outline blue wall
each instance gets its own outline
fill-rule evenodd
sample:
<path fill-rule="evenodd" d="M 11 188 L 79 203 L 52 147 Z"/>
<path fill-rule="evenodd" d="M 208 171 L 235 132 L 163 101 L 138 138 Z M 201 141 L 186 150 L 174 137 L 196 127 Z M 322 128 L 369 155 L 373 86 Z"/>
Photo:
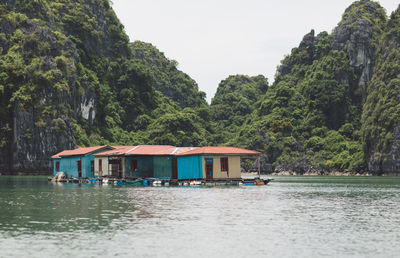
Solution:
<path fill-rule="evenodd" d="M 165 156 L 126 156 L 125 161 L 126 177 L 135 177 L 133 178 L 142 177 L 169 178 L 171 178 L 172 172 L 172 158 Z M 138 163 L 138 167 L 137 171 L 130 172 L 131 159 L 136 159 Z"/>
<path fill-rule="evenodd" d="M 77 162 L 79 160 L 81 160 L 81 156 L 66 156 L 68 157 L 63 157 L 59 159 L 55 159 L 54 162 L 54 170 L 55 174 L 57 173 L 55 168 L 55 162 L 59 161 L 60 163 L 60 172 L 62 172 L 66 173 L 67 177 L 78 177 L 78 173 Z M 83 161 L 82 163 L 82 177 L 83 175 Z"/>
<path fill-rule="evenodd" d="M 87 155 L 85 156 L 81 156 L 82 166 L 82 177 L 84 178 L 93 177 L 94 175 L 91 169 L 90 161 L 95 159 L 94 158 L 93 155 Z"/>
<path fill-rule="evenodd" d="M 125 165 L 126 177 L 135 177 L 133 178 L 142 177 L 153 177 L 153 157 L 149 156 L 126 156 L 125 161 Z M 138 170 L 136 171 L 131 172 L 130 169 L 130 163 L 132 159 L 136 159 L 138 162 Z"/>
<path fill-rule="evenodd" d="M 155 178 L 159 178 L 170 179 L 172 176 L 172 157 L 164 156 L 156 156 L 153 158 L 154 170 L 154 176 Z"/>
<path fill-rule="evenodd" d="M 203 178 L 202 163 L 202 156 L 183 156 L 177 158 L 178 175 L 178 179 L 199 179 Z"/>
<path fill-rule="evenodd" d="M 60 163 L 60 172 L 63 172 L 67 174 L 67 177 L 74 177 L 78 178 L 78 170 L 77 161 L 81 159 L 81 163 L 82 177 L 85 178 L 93 177 L 95 175 L 94 174 L 91 170 L 91 161 L 94 161 L 94 157 L 93 154 L 104 152 L 109 150 L 112 148 L 105 148 L 101 149 L 86 155 L 69 156 L 65 156 L 53 160 L 53 173 L 55 176 L 57 172 L 56 169 L 56 162 L 59 161 Z"/>

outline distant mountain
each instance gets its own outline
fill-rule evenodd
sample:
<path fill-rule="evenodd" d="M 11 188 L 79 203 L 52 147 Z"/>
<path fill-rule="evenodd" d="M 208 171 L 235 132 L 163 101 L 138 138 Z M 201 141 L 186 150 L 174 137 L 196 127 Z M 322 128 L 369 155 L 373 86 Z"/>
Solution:
<path fill-rule="evenodd" d="M 371 154 L 378 156 L 380 160 L 387 158 L 382 143 L 386 140 L 386 152 L 398 141 L 392 137 L 395 133 L 393 128 L 399 121 L 394 101 L 391 106 L 393 110 L 385 110 L 387 100 L 381 98 L 380 94 L 387 91 L 387 80 L 397 77 L 399 73 L 393 72 L 383 83 L 381 74 L 394 69 L 382 68 L 381 62 L 385 61 L 386 52 L 398 48 L 396 39 L 388 46 L 394 37 L 386 35 L 395 27 L 399 28 L 394 15 L 388 20 L 385 11 L 377 2 L 362 0 L 353 3 L 344 13 L 342 19 L 332 33 L 323 32 L 317 35 L 312 31 L 304 37 L 300 45 L 292 50 L 291 54 L 285 57 L 278 68 L 274 83 L 258 103 L 251 117 L 238 133 L 236 141 L 237 145 L 262 151 L 264 156 L 264 164 L 272 164 L 264 168 L 272 168 L 276 171 L 294 171 L 300 173 L 318 171 L 357 171 L 388 172 L 400 170 L 385 169 L 381 166 L 374 166 L 375 158 L 371 158 Z M 370 117 L 376 104 L 381 108 L 374 119 Z M 388 133 L 378 136 L 379 126 L 383 126 Z M 372 94 L 377 94 L 372 102 Z M 378 85 L 386 90 L 377 89 Z M 366 120 L 372 125 L 365 125 Z M 393 94 L 391 100 L 397 99 Z M 386 124 L 387 119 L 393 122 Z M 392 65 L 396 62 L 394 58 Z"/>
<path fill-rule="evenodd" d="M 195 81 L 177 68 L 177 62 L 168 58 L 152 44 L 138 41 L 131 43 L 108 0 L 38 1 L 3 0 L 0 5 L 0 172 L 49 171 L 51 155 L 64 149 L 101 144 L 169 144 L 177 146 L 232 145 L 262 151 L 262 171 L 292 171 L 297 173 L 342 171 L 382 173 L 400 173 L 400 8 L 388 17 L 377 1 L 358 0 L 345 10 L 342 19 L 332 33 L 322 32 L 316 35 L 312 29 L 278 66 L 274 82 L 271 86 L 264 76 L 233 75 L 221 81 L 210 106 L 205 102 L 205 93 L 200 91 Z"/>
<path fill-rule="evenodd" d="M 244 75 L 234 75 L 236 76 L 231 76 L 220 82 L 216 93 L 213 99 L 212 99 L 210 108 L 213 115 L 213 124 L 215 129 L 214 138 L 214 142 L 219 143 L 224 143 L 229 144 L 231 140 L 235 137 L 235 133 L 240 130 L 241 127 L 255 108 L 255 103 L 263 96 L 264 96 L 268 88 L 268 80 L 262 75 L 254 76 L 252 77 Z"/>
<path fill-rule="evenodd" d="M 164 54 L 151 44 L 139 41 L 136 41 L 130 44 L 133 53 L 133 57 L 141 62 L 144 66 L 148 67 L 155 80 L 154 81 L 154 88 L 159 91 L 165 96 L 169 97 L 174 101 L 178 103 L 180 107 L 184 108 L 187 107 L 198 107 L 206 104 L 205 98 L 206 96 L 204 92 L 199 91 L 197 83 L 188 75 L 177 69 L 177 61 L 168 59 Z"/>
<path fill-rule="evenodd" d="M 367 98 L 363 106 L 361 134 L 362 136 L 362 142 L 368 169 L 377 173 L 400 172 L 400 9 L 392 13 L 382 35 L 379 39 L 379 44 L 373 61 L 372 78 L 366 86 Z"/>
<path fill-rule="evenodd" d="M 110 5 L 110 0 L 38 1 L 25 1 L 3 0 L 0 5 L 0 171 L 49 171 L 51 155 L 61 150 L 83 145 L 137 143 L 153 141 L 187 144 L 204 142 L 204 126 L 208 123 L 200 122 L 201 128 L 192 129 L 194 120 L 202 120 L 197 114 L 204 114 L 205 94 L 199 91 L 195 82 L 187 75 L 177 70 L 174 62 L 168 60 L 157 50 L 149 44 L 135 42 L 130 46 L 128 37 Z M 191 110 L 182 111 L 183 107 L 196 107 L 199 111 Z M 166 132 L 167 139 L 160 139 L 158 133 Z M 172 121 L 163 115 L 169 112 L 173 117 Z M 147 53 L 155 54 L 152 64 Z M 160 66 L 155 65 L 158 61 Z"/>

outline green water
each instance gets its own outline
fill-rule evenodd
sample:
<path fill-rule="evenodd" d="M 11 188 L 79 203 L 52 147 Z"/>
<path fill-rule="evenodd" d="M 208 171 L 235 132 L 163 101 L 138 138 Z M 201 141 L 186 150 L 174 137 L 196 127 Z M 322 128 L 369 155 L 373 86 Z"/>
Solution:
<path fill-rule="evenodd" d="M 0 257 L 211 257 L 400 257 L 400 177 L 276 177 L 268 186 L 214 187 L 140 187 L 63 184 L 51 184 L 43 177 L 4 177 L 0 178 Z"/>

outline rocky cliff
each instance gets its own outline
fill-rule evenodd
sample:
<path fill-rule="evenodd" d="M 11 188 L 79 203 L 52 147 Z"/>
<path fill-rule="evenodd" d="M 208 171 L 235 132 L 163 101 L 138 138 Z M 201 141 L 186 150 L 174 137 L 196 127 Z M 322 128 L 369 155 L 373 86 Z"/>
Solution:
<path fill-rule="evenodd" d="M 372 77 L 372 73 L 375 57 L 375 53 L 379 43 L 379 41 L 386 28 L 387 19 L 385 10 L 377 3 L 369 0 L 362 0 L 353 3 L 351 6 L 346 9 L 341 21 L 332 34 L 332 49 L 341 50 L 346 53 L 351 65 L 354 69 L 357 82 L 362 94 L 363 101 L 365 101 L 367 95 L 366 86 Z M 344 82 L 348 82 L 349 78 L 342 78 Z"/>
<path fill-rule="evenodd" d="M 50 167 L 50 156 L 60 150 L 73 148 L 77 145 L 88 145 L 91 141 L 87 138 L 93 124 L 104 124 L 106 117 L 97 117 L 98 112 L 104 114 L 104 108 L 112 108 L 109 103 L 113 98 L 110 88 L 116 87 L 113 82 L 121 77 L 128 69 L 126 63 L 130 56 L 129 41 L 110 6 L 109 1 L 104 0 L 88 1 L 21 1 L 5 0 L 0 3 L 0 95 L 1 99 L 0 110 L 1 119 L 0 124 L 0 171 L 48 171 Z M 137 85 L 121 85 L 121 88 L 137 88 Z M 149 86 L 144 92 L 153 90 Z M 113 119 L 109 119 L 108 123 L 114 123 Z M 152 104 L 145 102 L 144 106 Z"/>
<path fill-rule="evenodd" d="M 233 145 L 262 151 L 262 169 L 267 172 L 293 171 L 300 174 L 339 171 L 383 173 L 400 172 L 400 53 L 400 10 L 395 11 L 389 18 L 377 1 L 358 0 L 345 10 L 342 19 L 332 33 L 322 32 L 316 35 L 312 29 L 281 63 L 278 67 L 274 83 L 270 86 L 264 76 L 235 75 L 222 80 L 210 106 L 206 104 L 204 93 L 199 91 L 196 82 L 177 68 L 177 62 L 169 59 L 151 44 L 138 41 L 130 44 L 121 24 L 112 9 L 109 0 L 46 1 L 42 0 L 2 0 L 0 7 L 0 172 L 49 171 L 51 155 L 64 149 L 99 144 L 168 144 L 180 146 Z M 245 166 L 251 170 L 252 164 L 244 161 Z"/>
<path fill-rule="evenodd" d="M 400 172 L 400 76 L 400 11 L 398 8 L 391 16 L 379 45 L 376 55 L 376 64 L 373 69 L 373 73 L 372 78 L 367 88 L 367 98 L 363 109 L 362 126 L 363 145 L 369 170 L 378 173 L 396 173 Z"/>
<path fill-rule="evenodd" d="M 0 172 L 13 173 L 28 171 L 50 171 L 50 156 L 62 150 L 82 146 L 105 144 L 154 144 L 199 145 L 206 142 L 209 113 L 204 93 L 199 91 L 196 82 L 187 75 L 177 69 L 177 63 L 168 59 L 158 50 L 150 44 L 141 42 L 129 43 L 129 39 L 111 7 L 109 0 L 75 0 L 71 1 L 57 0 L 53 1 L 3 0 L 0 5 Z"/>
<path fill-rule="evenodd" d="M 388 21 L 385 11 L 377 2 L 365 0 L 355 2 L 345 10 L 342 19 L 330 35 L 324 31 L 316 36 L 313 30 L 305 36 L 297 48 L 292 49 L 291 54 L 286 57 L 278 68 L 275 82 L 257 104 L 255 110 L 252 115 L 239 132 L 236 143 L 244 147 L 262 150 L 265 167 L 269 169 L 271 164 L 275 171 L 293 171 L 299 173 L 322 171 L 363 171 L 367 169 L 365 159 L 361 134 L 361 119 L 364 103 L 369 95 L 368 86 L 371 80 L 377 58 L 376 52 L 380 45 L 380 41 L 386 30 L 386 25 Z"/>

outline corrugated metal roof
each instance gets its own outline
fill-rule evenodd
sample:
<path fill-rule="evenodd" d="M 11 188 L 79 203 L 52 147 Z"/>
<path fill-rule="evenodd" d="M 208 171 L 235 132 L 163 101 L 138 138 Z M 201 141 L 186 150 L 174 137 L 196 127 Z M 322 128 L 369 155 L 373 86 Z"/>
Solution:
<path fill-rule="evenodd" d="M 90 153 L 101 149 L 107 147 L 112 147 L 107 145 L 103 145 L 101 146 L 97 146 L 89 147 L 79 148 L 72 150 L 65 150 L 52 156 L 52 158 L 58 158 L 62 156 L 70 156 L 81 155 L 85 155 Z"/>
<path fill-rule="evenodd" d="M 195 149 L 199 147 L 178 147 L 167 145 L 140 145 L 136 146 L 112 146 L 114 147 L 118 147 L 114 150 L 109 151 L 96 154 L 93 156 L 107 156 L 128 155 L 145 155 L 164 156 L 168 156 L 177 155 L 189 151 L 190 151 Z"/>
<path fill-rule="evenodd" d="M 169 156 L 176 155 L 199 148 L 197 147 L 178 147 L 167 145 L 141 145 L 136 148 L 126 153 L 126 155 L 146 155 L 165 156 Z"/>
<path fill-rule="evenodd" d="M 168 145 L 139 145 L 138 147 L 131 150 L 130 150 L 125 154 L 128 155 L 172 155 L 172 153 L 176 148 L 176 147 Z"/>
<path fill-rule="evenodd" d="M 176 155 L 177 155 L 190 151 L 200 148 L 198 147 L 177 147 L 173 154 Z"/>
<path fill-rule="evenodd" d="M 96 156 L 109 156 L 132 155 L 142 155 L 165 156 L 174 156 L 197 155 L 207 154 L 238 155 L 259 155 L 260 153 L 255 151 L 233 147 L 178 147 L 167 145 L 140 145 L 136 146 L 108 146 L 114 149 L 99 153 L 93 155 Z M 69 150 L 63 151 L 51 157 L 53 158 L 58 158 L 61 156 L 84 155 L 93 152 L 102 148 L 107 147 L 107 144 L 103 146 L 100 146 L 84 148 L 80 148 L 73 150 Z"/>
<path fill-rule="evenodd" d="M 259 152 L 245 149 L 233 147 L 200 147 L 195 149 L 178 154 L 176 155 L 179 156 L 194 155 L 211 154 L 218 155 L 216 154 L 231 155 L 258 155 L 261 153 Z"/>
<path fill-rule="evenodd" d="M 127 151 L 128 151 L 136 147 L 137 146 L 111 146 L 115 149 L 95 154 L 92 156 L 112 156 L 125 155 Z"/>

